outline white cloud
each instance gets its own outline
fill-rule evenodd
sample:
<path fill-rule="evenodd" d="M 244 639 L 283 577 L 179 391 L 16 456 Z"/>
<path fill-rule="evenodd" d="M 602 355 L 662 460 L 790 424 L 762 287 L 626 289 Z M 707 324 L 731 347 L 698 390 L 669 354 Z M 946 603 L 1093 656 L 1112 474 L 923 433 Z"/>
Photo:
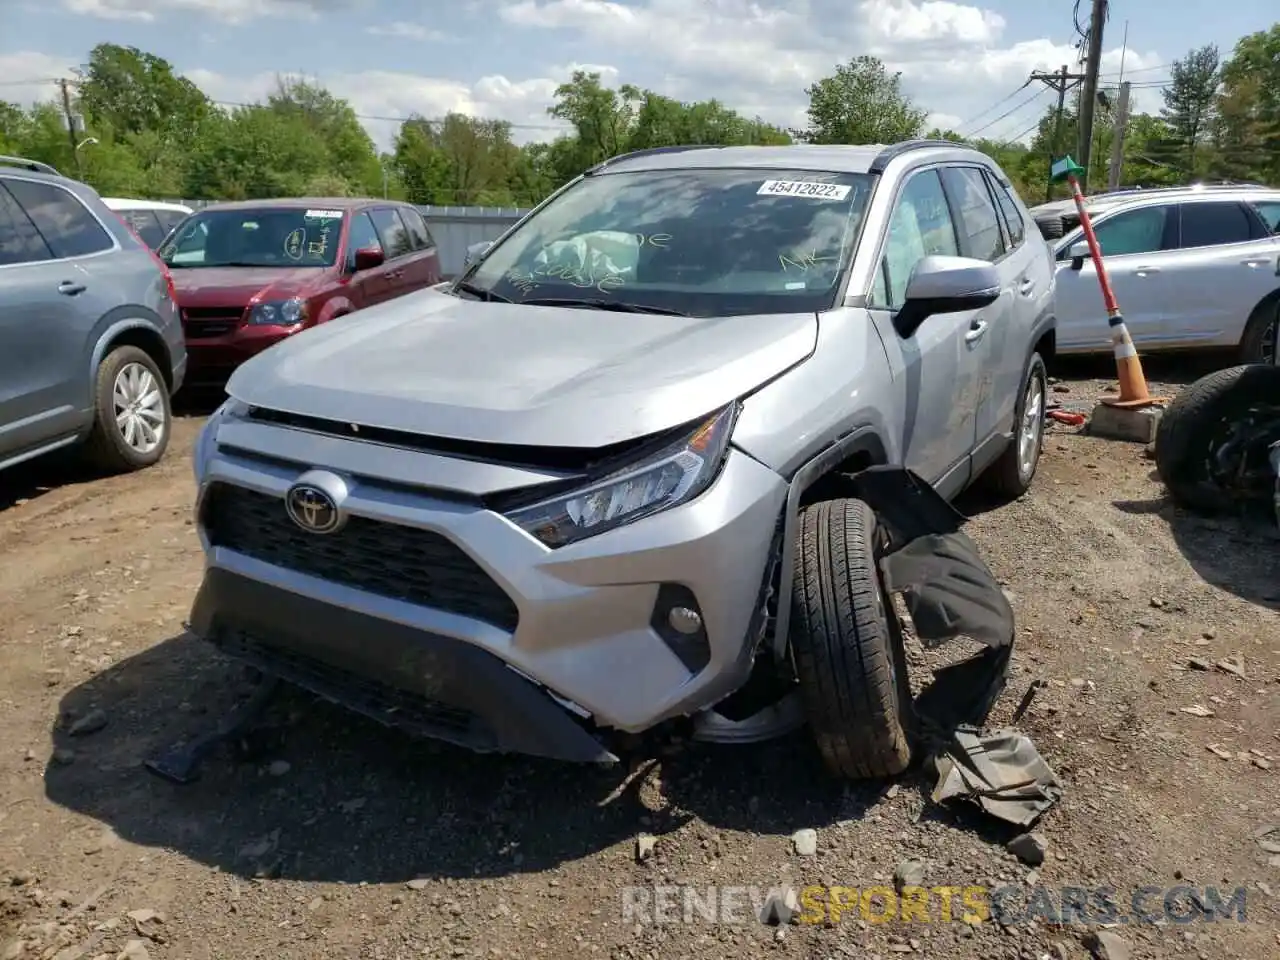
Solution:
<path fill-rule="evenodd" d="M 26 105 L 41 100 L 52 99 L 57 93 L 57 88 L 51 81 L 60 78 L 71 78 L 72 69 L 79 65 L 77 58 L 56 56 L 32 51 L 22 51 L 8 54 L 0 54 L 0 100 Z"/>
<path fill-rule="evenodd" d="M 320 13 L 354 5 L 342 0 L 62 0 L 64 7 L 74 13 L 110 20 L 153 22 L 168 14 L 198 14 L 233 25 L 240 24 L 262 17 L 275 17 L 313 19 Z"/>
<path fill-rule="evenodd" d="M 440 42 L 450 39 L 449 35 L 441 31 L 430 28 L 420 24 L 403 21 L 396 21 L 389 24 L 366 27 L 366 32 L 372 35 L 407 39 L 425 42 Z"/>

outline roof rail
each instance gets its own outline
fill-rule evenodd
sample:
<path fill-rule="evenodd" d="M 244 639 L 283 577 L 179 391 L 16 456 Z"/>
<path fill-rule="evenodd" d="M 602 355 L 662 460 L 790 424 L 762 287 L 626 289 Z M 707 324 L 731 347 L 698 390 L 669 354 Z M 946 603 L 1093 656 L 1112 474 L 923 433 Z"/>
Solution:
<path fill-rule="evenodd" d="M 48 164 L 38 161 L 22 157 L 4 155 L 0 155 L 0 167 L 9 167 L 58 176 L 61 176 L 60 171 Z"/>
<path fill-rule="evenodd" d="M 925 139 L 921 138 L 902 141 L 888 146 L 879 152 L 870 165 L 868 172 L 874 174 L 881 174 L 889 163 L 898 157 L 913 150 L 942 147 L 956 147 L 968 149 L 974 149 L 971 145 L 955 141 L 940 139 Z"/>
<path fill-rule="evenodd" d="M 599 163 L 585 171 L 585 175 L 591 175 L 619 162 L 642 157 L 656 155 L 706 149 L 715 149 L 715 145 L 690 144 L 692 145 L 677 145 L 653 147 L 632 151 L 609 158 Z"/>

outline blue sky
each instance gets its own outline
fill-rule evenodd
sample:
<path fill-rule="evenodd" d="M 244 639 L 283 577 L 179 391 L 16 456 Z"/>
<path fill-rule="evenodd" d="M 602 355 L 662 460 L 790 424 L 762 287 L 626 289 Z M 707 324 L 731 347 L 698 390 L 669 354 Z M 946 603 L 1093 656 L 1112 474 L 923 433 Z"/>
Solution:
<path fill-rule="evenodd" d="M 1054 68 L 1075 59 L 1071 3 L 1029 4 L 1003 0 L 546 0 L 458 0 L 432 8 L 402 0 L 0 0 L 0 98 L 25 102 L 53 95 L 52 77 L 66 76 L 99 41 L 133 45 L 165 57 L 219 101 L 242 102 L 263 96 L 277 74 L 301 74 L 319 81 L 351 101 L 380 145 L 387 145 L 397 126 L 392 119 L 416 112 L 435 117 L 451 109 L 513 122 L 520 139 L 553 137 L 558 127 L 545 113 L 555 87 L 576 68 L 598 69 L 609 83 L 631 82 L 685 100 L 715 97 L 744 112 L 790 126 L 803 123 L 804 87 L 850 55 L 872 52 L 903 73 L 904 87 L 938 122 L 967 134 L 1019 138 L 1053 98 L 1038 84 L 1012 96 L 1033 68 Z M 1104 83 L 1118 80 L 1125 21 L 1129 45 L 1123 61 L 1140 109 L 1159 106 L 1158 84 L 1168 78 L 1167 64 L 1194 46 L 1216 41 L 1225 54 L 1243 34 L 1269 27 L 1280 15 L 1273 0 L 1239 0 L 1214 6 L 1212 18 L 1179 13 L 1167 1 L 1114 0 L 1105 42 Z"/>

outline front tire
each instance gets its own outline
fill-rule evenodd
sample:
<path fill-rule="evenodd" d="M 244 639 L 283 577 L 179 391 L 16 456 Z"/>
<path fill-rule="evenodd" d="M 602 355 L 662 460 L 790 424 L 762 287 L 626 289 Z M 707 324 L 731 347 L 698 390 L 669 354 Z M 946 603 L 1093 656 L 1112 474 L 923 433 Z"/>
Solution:
<path fill-rule="evenodd" d="M 1164 412 L 1157 429 L 1155 456 L 1158 475 L 1174 501 L 1189 508 L 1210 512 L 1225 511 L 1235 505 L 1235 498 L 1213 479 L 1210 467 L 1214 449 L 1226 425 L 1248 414 L 1251 408 L 1263 405 L 1280 407 L 1280 367 L 1256 364 L 1246 364 L 1221 370 L 1197 380 L 1178 395 Z"/>
<path fill-rule="evenodd" d="M 94 425 L 86 443 L 86 454 L 99 468 L 109 473 L 126 473 L 150 467 L 162 458 L 167 448 L 172 428 L 172 414 L 167 384 L 154 360 L 138 347 L 126 345 L 114 348 L 104 357 L 97 370 L 94 393 L 95 411 Z"/>
<path fill-rule="evenodd" d="M 911 701 L 901 631 L 878 576 L 877 551 L 880 535 L 875 514 L 867 504 L 857 499 L 840 499 L 816 503 L 801 512 L 795 575 L 793 580 L 790 638 L 802 702 L 825 764 L 838 776 L 853 779 L 893 777 L 905 770 L 911 761 L 910 722 Z"/>

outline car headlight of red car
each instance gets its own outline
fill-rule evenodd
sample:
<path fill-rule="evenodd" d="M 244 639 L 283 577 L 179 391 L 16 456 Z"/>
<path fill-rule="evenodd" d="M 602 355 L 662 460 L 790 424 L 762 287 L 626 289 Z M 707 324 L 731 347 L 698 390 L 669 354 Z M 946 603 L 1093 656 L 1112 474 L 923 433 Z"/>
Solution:
<path fill-rule="evenodd" d="M 293 326 L 304 321 L 306 317 L 306 306 L 304 301 L 296 297 L 290 299 L 260 302 L 254 305 L 249 312 L 248 323 L 255 325 Z"/>

